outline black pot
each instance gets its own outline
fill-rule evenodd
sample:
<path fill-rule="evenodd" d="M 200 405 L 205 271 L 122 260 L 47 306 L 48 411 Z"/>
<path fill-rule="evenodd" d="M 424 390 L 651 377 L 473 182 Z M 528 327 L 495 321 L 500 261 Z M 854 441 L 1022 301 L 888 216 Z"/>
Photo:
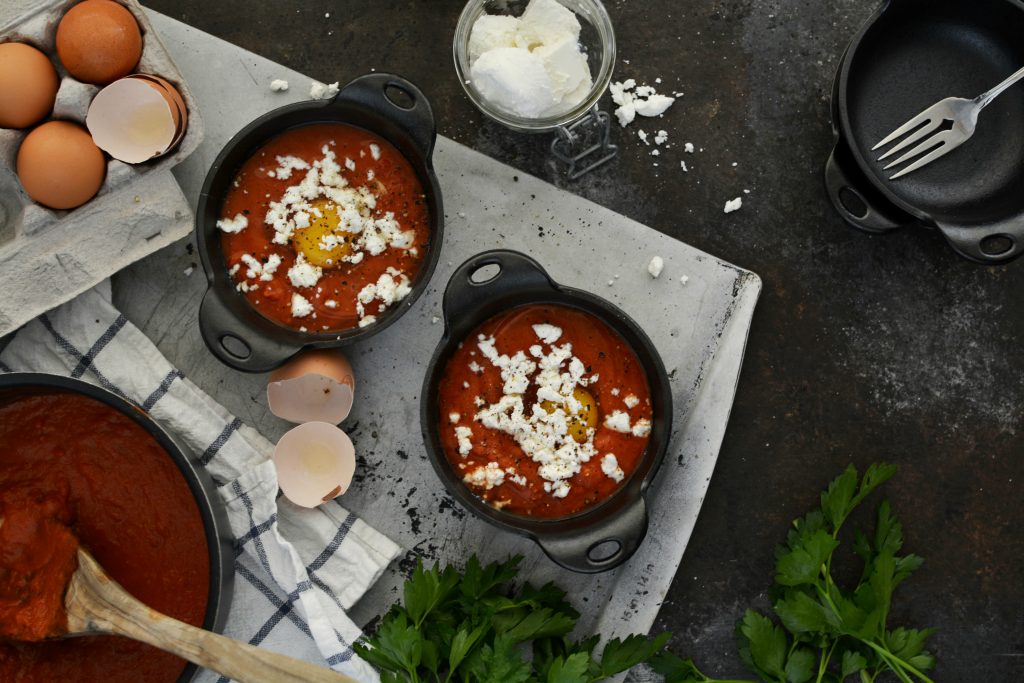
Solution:
<path fill-rule="evenodd" d="M 883 171 L 890 158 L 880 163 L 871 148 L 888 133 L 935 102 L 950 96 L 974 98 L 1024 65 L 1024 3 L 1018 0 L 886 0 L 858 33 L 840 63 L 833 89 L 832 115 L 837 142 L 824 170 L 827 192 L 835 208 L 848 223 L 864 231 L 882 233 L 913 225 L 938 229 L 957 252 L 969 260 L 986 264 L 1005 263 L 1024 253 L 1024 88 L 1010 89 L 981 113 L 975 135 L 959 148 L 915 172 L 891 182 L 887 177 L 896 171 Z"/>
<path fill-rule="evenodd" d="M 84 396 L 101 402 L 129 417 L 155 439 L 174 463 L 184 478 L 195 500 L 205 529 L 210 568 L 209 587 L 206 613 L 202 626 L 204 630 L 220 632 L 226 624 L 233 592 L 234 570 L 234 541 L 223 506 L 216 491 L 216 485 L 204 470 L 194 465 L 192 461 L 167 433 L 140 408 L 112 393 L 93 384 L 61 376 L 39 373 L 11 373 L 0 375 L 0 404 L 8 403 L 21 397 L 45 394 L 70 393 Z M 200 668 L 190 662 L 178 679 L 178 683 L 190 683 Z"/>
<path fill-rule="evenodd" d="M 593 294 L 556 284 L 536 261 L 515 251 L 495 250 L 474 256 L 459 267 L 449 281 L 443 298 L 444 334 L 428 366 L 422 392 L 421 423 L 429 459 L 450 493 L 473 513 L 500 528 L 530 537 L 558 564 L 575 572 L 594 573 L 609 570 L 625 562 L 636 551 L 646 534 L 648 522 L 646 496 L 667 449 L 671 433 L 672 399 L 668 376 L 656 348 L 641 328 L 620 309 Z M 473 494 L 450 467 L 440 443 L 438 387 L 447 362 L 462 341 L 479 325 L 508 308 L 537 303 L 557 304 L 581 310 L 600 319 L 619 334 L 636 353 L 650 384 L 654 423 L 646 453 L 629 479 L 606 501 L 569 517 L 549 520 L 528 517 L 496 510 Z M 498 266 L 498 274 L 480 283 L 472 279 L 486 266 Z"/>
<path fill-rule="evenodd" d="M 200 195 L 196 213 L 196 239 L 209 286 L 200 308 L 199 321 L 203 340 L 218 359 L 236 369 L 249 372 L 264 372 L 277 368 L 302 349 L 346 346 L 378 333 L 396 321 L 423 292 L 435 268 L 442 244 L 444 221 L 441 194 L 431 159 L 436 136 L 434 117 L 428 100 L 416 86 L 399 76 L 380 73 L 357 77 L 330 100 L 300 102 L 276 109 L 251 122 L 228 142 L 209 170 Z M 221 246 L 220 230 L 215 226 L 228 190 L 241 166 L 267 141 L 289 129 L 316 123 L 342 123 L 368 130 L 393 144 L 412 165 L 422 186 L 431 216 L 430 239 L 422 266 L 412 284 L 412 290 L 403 302 L 380 315 L 374 325 L 337 332 L 319 333 L 294 330 L 262 316 L 233 286 Z"/>

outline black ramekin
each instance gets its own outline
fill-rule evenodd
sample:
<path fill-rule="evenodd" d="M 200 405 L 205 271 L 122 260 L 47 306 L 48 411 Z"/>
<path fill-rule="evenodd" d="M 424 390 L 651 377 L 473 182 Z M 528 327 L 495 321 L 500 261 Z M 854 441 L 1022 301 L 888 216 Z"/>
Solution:
<path fill-rule="evenodd" d="M 377 73 L 356 78 L 330 100 L 297 102 L 269 112 L 246 126 L 228 142 L 207 173 L 196 210 L 196 241 L 209 285 L 198 314 L 203 340 L 218 359 L 236 369 L 249 372 L 264 372 L 274 369 L 305 348 L 343 347 L 378 333 L 397 320 L 424 291 L 437 263 L 443 238 L 444 217 L 440 188 L 431 162 L 436 133 L 434 117 L 428 100 L 416 86 L 399 76 Z M 216 226 L 227 191 L 244 162 L 269 140 L 290 129 L 317 123 L 343 123 L 370 131 L 394 145 L 411 164 L 424 191 L 430 217 L 430 236 L 421 268 L 413 280 L 411 293 L 399 304 L 379 316 L 373 325 L 332 332 L 301 332 L 265 318 L 235 289 L 221 246 L 221 232 Z"/>
<path fill-rule="evenodd" d="M 556 284 L 536 261 L 515 251 L 495 250 L 474 256 L 459 267 L 449 281 L 443 298 L 444 334 L 428 366 L 422 392 L 421 424 L 429 459 L 450 493 L 466 508 L 497 527 L 532 538 L 557 564 L 573 571 L 585 573 L 602 572 L 623 564 L 637 549 L 648 531 L 647 493 L 666 452 L 671 434 L 672 400 L 669 379 L 659 354 L 645 332 L 619 308 L 591 293 Z M 643 458 L 626 482 L 606 500 L 574 515 L 555 519 L 534 518 L 496 510 L 471 492 L 448 462 L 440 442 L 439 385 L 449 358 L 474 329 L 501 311 L 528 304 L 559 304 L 591 314 L 615 330 L 636 353 L 650 385 L 653 416 L 650 440 Z M 486 266 L 498 266 L 498 273 L 486 281 L 476 282 Z"/>

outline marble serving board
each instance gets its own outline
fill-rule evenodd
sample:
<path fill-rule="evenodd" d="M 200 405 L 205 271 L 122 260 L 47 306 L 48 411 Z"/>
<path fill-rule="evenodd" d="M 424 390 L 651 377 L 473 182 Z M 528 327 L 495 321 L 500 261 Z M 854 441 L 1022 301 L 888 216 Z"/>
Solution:
<path fill-rule="evenodd" d="M 356 405 L 344 424 L 360 454 L 356 481 L 340 502 L 410 551 L 430 561 L 461 563 L 473 552 L 488 560 L 523 554 L 523 576 L 534 582 L 557 581 L 583 614 L 579 631 L 613 635 L 648 631 L 668 590 L 690 536 L 711 477 L 731 408 L 752 314 L 761 286 L 759 277 L 446 139 L 439 138 L 434 159 L 444 198 L 446 230 L 440 263 L 426 292 L 396 324 L 349 351 L 357 379 Z M 496 246 L 520 250 L 535 257 L 558 282 L 594 292 L 621 307 L 649 332 L 671 374 L 675 408 L 671 446 L 653 489 L 650 532 L 634 558 L 616 570 L 593 576 L 574 574 L 553 564 L 530 540 L 495 529 L 462 509 L 446 492 L 428 462 L 419 426 L 419 394 L 426 364 L 442 334 L 440 299 L 451 272 L 468 257 Z M 207 283 L 190 250 L 182 242 L 129 267 L 114 279 L 115 304 L 155 342 L 170 361 L 227 408 L 274 440 L 292 426 L 269 414 L 265 397 L 266 376 L 237 373 L 220 364 L 206 349 L 197 330 L 197 310 Z M 206 171 L 224 143 L 247 122 L 270 109 L 304 98 L 308 93 L 311 79 L 166 17 L 151 12 L 152 22 L 192 86 L 206 117 L 205 141 L 193 156 L 175 170 L 186 196 L 195 202 Z M 400 589 L 413 554 L 393 566 L 352 611 L 356 623 L 367 623 L 400 597 Z M 664 273 L 657 280 L 648 275 L 647 264 L 655 254 L 665 259 Z M 272 79 L 287 79 L 292 87 L 285 93 L 270 92 Z M 338 73 L 342 85 L 359 74 Z"/>

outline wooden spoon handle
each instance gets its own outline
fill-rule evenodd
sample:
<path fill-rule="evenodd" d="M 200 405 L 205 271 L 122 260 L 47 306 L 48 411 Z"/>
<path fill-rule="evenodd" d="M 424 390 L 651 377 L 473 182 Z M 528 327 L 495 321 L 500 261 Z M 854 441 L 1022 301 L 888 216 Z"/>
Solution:
<path fill-rule="evenodd" d="M 65 599 L 70 633 L 108 633 L 120 635 L 149 644 L 242 683 L 357 683 L 354 679 L 321 666 L 269 651 L 191 626 L 153 610 L 133 597 L 107 575 L 89 554 L 79 551 L 79 568 L 72 580 Z"/>

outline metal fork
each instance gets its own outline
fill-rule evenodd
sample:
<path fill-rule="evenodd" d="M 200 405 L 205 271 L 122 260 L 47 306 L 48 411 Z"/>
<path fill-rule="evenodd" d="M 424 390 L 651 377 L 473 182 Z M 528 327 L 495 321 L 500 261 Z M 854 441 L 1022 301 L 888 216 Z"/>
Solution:
<path fill-rule="evenodd" d="M 884 167 L 885 171 L 920 155 L 925 155 L 888 178 L 893 180 L 920 168 L 948 153 L 965 142 L 973 135 L 980 111 L 1005 90 L 1024 77 L 1023 67 L 997 86 L 972 100 L 952 97 L 939 101 L 905 123 L 887 136 L 873 147 L 874 151 L 909 133 L 905 139 L 877 159 L 881 161 L 919 141 L 918 145 Z M 945 125 L 949 127 L 939 131 Z"/>

